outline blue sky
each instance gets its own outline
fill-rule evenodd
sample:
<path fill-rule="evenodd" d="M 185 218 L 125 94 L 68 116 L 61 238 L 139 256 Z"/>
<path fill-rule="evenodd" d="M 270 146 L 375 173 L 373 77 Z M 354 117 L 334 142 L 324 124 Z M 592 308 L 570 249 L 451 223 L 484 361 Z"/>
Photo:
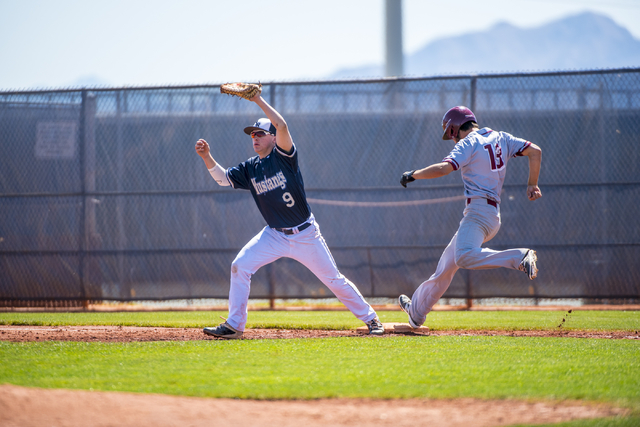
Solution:
<path fill-rule="evenodd" d="M 98 83 L 108 86 L 146 86 L 186 84 L 212 84 L 230 81 L 291 81 L 321 79 L 342 68 L 384 62 L 384 0 L 331 0 L 315 1 L 293 0 L 148 0 L 0 0 L 0 90 L 59 88 Z M 435 39 L 484 30 L 502 21 L 524 28 L 530 28 L 570 15 L 590 10 L 608 16 L 640 39 L 640 0 L 459 0 L 452 2 L 429 0 L 403 0 L 403 37 L 405 54 L 412 53 Z"/>

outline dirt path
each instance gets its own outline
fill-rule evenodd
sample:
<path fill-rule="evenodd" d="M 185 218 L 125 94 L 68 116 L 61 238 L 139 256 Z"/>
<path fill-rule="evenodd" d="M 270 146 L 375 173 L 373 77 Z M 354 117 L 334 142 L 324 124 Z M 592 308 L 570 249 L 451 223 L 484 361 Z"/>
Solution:
<path fill-rule="evenodd" d="M 164 341 L 212 340 L 217 338 L 207 336 L 198 328 L 124 327 L 108 326 L 22 326 L 0 325 L 0 341 L 22 342 L 35 341 L 65 341 L 110 342 Z M 559 328 L 551 331 L 496 331 L 476 330 L 454 331 L 429 331 L 416 333 L 406 332 L 398 332 L 404 335 L 427 335 L 436 336 L 443 335 L 476 336 L 549 337 L 580 338 L 625 339 L 640 339 L 640 331 L 627 332 L 621 331 L 576 331 Z M 359 331 L 353 330 L 338 331 L 320 330 L 288 330 L 266 329 L 250 329 L 245 331 L 244 339 L 280 339 L 303 338 L 340 337 L 350 337 L 363 336 Z M 385 324 L 385 328 L 389 331 L 389 324 Z"/>
<path fill-rule="evenodd" d="M 239 426 L 268 427 L 325 427 L 329 426 L 368 427 L 374 426 L 413 427 L 427 425 L 431 427 L 503 426 L 521 423 L 554 423 L 584 418 L 606 417 L 622 414 L 621 410 L 600 405 L 587 405 L 576 402 L 565 402 L 561 404 L 539 402 L 534 403 L 511 400 L 485 401 L 471 399 L 433 400 L 416 399 L 402 400 L 326 399 L 308 401 L 264 401 L 179 397 L 163 395 L 28 388 L 0 384 L 0 425 L 7 427 L 84 427 L 89 425 L 95 427 L 199 426 L 234 427 Z"/>

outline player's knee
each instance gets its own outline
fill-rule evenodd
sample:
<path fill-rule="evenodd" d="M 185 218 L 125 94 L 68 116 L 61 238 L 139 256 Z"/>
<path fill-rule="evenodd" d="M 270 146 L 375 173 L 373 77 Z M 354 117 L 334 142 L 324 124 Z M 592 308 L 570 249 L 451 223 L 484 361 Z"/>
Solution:
<path fill-rule="evenodd" d="M 244 274 L 248 272 L 248 270 L 245 266 L 241 259 L 237 259 L 232 262 L 231 268 L 231 272 L 232 276 L 236 276 L 239 274 Z"/>
<path fill-rule="evenodd" d="M 471 261 L 471 259 L 470 255 L 471 251 L 468 249 L 462 248 L 460 248 L 456 250 L 455 255 L 455 261 L 456 265 L 460 268 L 467 268 Z"/>

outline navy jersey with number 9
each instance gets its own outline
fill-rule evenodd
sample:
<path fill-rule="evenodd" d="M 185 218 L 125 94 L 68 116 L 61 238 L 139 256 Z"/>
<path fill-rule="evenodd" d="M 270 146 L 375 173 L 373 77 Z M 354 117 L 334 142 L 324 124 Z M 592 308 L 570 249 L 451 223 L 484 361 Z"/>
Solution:
<path fill-rule="evenodd" d="M 235 167 L 229 168 L 227 172 L 227 177 L 233 188 L 250 190 L 260 212 L 269 226 L 273 228 L 293 228 L 303 223 L 311 216 L 310 208 L 307 202 L 302 175 L 299 168 L 297 150 L 294 144 L 291 153 L 287 153 L 276 145 L 269 155 L 262 159 L 258 156 L 253 157 Z"/>

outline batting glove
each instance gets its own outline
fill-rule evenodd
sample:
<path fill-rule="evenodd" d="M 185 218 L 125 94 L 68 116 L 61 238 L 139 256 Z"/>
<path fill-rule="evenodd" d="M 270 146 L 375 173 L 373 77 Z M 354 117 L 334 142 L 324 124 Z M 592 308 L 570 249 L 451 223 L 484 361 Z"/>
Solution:
<path fill-rule="evenodd" d="M 408 171 L 403 173 L 400 183 L 405 188 L 407 187 L 407 183 L 415 181 L 415 178 L 412 176 L 415 171 L 416 170 L 411 170 L 413 171 Z"/>

